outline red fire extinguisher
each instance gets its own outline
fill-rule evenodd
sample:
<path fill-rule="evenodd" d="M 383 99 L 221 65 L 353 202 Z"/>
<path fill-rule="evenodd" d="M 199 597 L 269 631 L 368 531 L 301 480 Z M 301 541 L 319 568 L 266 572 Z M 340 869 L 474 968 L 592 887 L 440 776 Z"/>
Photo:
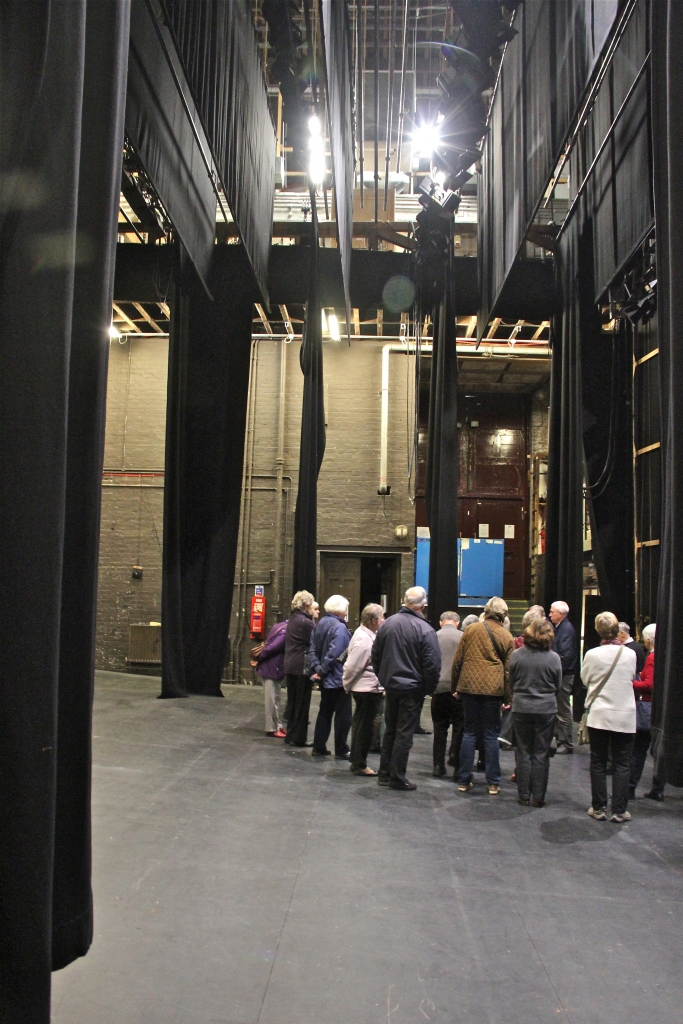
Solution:
<path fill-rule="evenodd" d="M 250 634 L 253 639 L 262 639 L 265 632 L 266 606 L 266 599 L 264 595 L 257 595 L 251 597 L 250 630 Z"/>

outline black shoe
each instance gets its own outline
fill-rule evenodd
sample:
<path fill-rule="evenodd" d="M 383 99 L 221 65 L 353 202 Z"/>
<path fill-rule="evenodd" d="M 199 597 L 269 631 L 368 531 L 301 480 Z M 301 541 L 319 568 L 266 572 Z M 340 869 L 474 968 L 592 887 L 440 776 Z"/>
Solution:
<path fill-rule="evenodd" d="M 407 780 L 404 782 L 389 780 L 389 788 L 402 791 L 413 791 L 417 789 L 417 785 Z"/>
<path fill-rule="evenodd" d="M 390 780 L 389 776 L 380 773 L 378 776 L 378 785 L 388 787 L 390 784 Z"/>
<path fill-rule="evenodd" d="M 432 735 L 432 732 L 423 728 L 419 725 L 415 730 L 415 735 Z"/>
<path fill-rule="evenodd" d="M 454 759 L 450 756 L 447 760 L 447 765 L 451 767 L 456 767 L 456 763 Z"/>
<path fill-rule="evenodd" d="M 317 750 L 314 748 L 311 752 L 312 756 L 324 757 L 325 756 L 331 756 L 331 751 L 327 749 L 321 750 Z"/>
<path fill-rule="evenodd" d="M 541 800 L 541 801 L 535 799 L 531 799 L 531 806 L 535 808 L 542 808 L 545 804 L 545 800 Z"/>
<path fill-rule="evenodd" d="M 527 808 L 530 804 L 530 800 L 528 798 L 524 799 L 518 796 L 517 801 L 520 805 L 527 806 Z"/>
<path fill-rule="evenodd" d="M 657 802 L 663 802 L 664 798 L 663 794 L 659 792 L 655 791 L 650 791 L 644 794 L 645 798 L 653 800 Z"/>
<path fill-rule="evenodd" d="M 339 754 L 335 754 L 335 759 L 349 761 L 350 759 L 350 752 L 345 752 L 347 753 Z"/>
<path fill-rule="evenodd" d="M 298 748 L 312 748 L 313 744 L 309 742 L 296 742 L 291 745 L 293 745 Z"/>
<path fill-rule="evenodd" d="M 443 766 L 435 766 L 432 773 L 434 778 L 440 778 L 446 775 L 446 768 Z"/>

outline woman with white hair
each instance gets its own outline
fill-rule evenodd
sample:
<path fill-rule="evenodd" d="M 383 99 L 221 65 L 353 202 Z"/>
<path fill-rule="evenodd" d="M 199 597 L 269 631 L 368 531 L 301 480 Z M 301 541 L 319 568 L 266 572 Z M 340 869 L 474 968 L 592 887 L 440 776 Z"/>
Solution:
<path fill-rule="evenodd" d="M 635 798 L 636 787 L 641 779 L 651 742 L 651 706 L 654 677 L 654 657 L 656 624 L 652 623 L 644 627 L 641 634 L 642 642 L 647 654 L 643 668 L 633 684 L 636 700 L 636 732 L 630 765 L 629 794 L 630 798 Z M 646 796 L 657 799 L 651 796 L 655 784 Z"/>
<path fill-rule="evenodd" d="M 312 688 L 313 684 L 304 671 L 304 664 L 314 626 L 313 614 L 314 596 L 305 589 L 295 594 L 291 603 L 292 611 L 288 619 L 285 637 L 284 669 L 287 681 L 287 733 L 284 740 L 285 744 L 300 747 L 307 746 L 308 721 Z"/>
<path fill-rule="evenodd" d="M 319 684 L 321 695 L 320 706 L 315 726 L 312 755 L 317 756 L 327 756 L 331 754 L 326 746 L 331 730 L 334 717 L 335 755 L 337 759 L 349 760 L 350 752 L 347 741 L 352 719 L 351 696 L 343 688 L 343 664 L 349 644 L 350 635 L 345 622 L 348 612 L 349 601 L 341 595 L 333 595 L 325 602 L 324 609 L 325 614 L 321 617 L 312 634 L 309 650 L 309 660 L 312 681 Z"/>
<path fill-rule="evenodd" d="M 610 752 L 613 766 L 611 821 L 617 823 L 628 822 L 632 818 L 628 810 L 630 760 L 636 728 L 636 706 L 633 685 L 636 674 L 636 654 L 618 641 L 619 624 L 615 615 L 610 612 L 602 612 L 595 618 L 595 628 L 601 639 L 601 645 L 586 652 L 581 671 L 581 678 L 587 689 L 585 704 L 590 745 L 590 769 L 592 802 L 587 814 L 597 820 L 607 820 L 607 762 Z"/>

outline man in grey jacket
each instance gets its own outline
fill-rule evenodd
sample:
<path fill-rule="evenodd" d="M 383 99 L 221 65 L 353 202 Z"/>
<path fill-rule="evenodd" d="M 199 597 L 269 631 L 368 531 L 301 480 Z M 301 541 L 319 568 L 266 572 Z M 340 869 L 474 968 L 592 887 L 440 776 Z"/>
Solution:
<path fill-rule="evenodd" d="M 378 631 L 372 650 L 372 663 L 374 670 L 386 692 L 385 731 L 379 769 L 378 783 L 399 790 L 415 790 L 417 786 L 406 778 L 407 763 L 424 696 L 432 693 L 438 684 L 441 670 L 441 654 L 435 631 L 423 617 L 422 610 L 426 604 L 426 592 L 421 586 L 407 589 L 401 610 L 387 619 Z"/>
<path fill-rule="evenodd" d="M 439 681 L 431 700 L 431 713 L 434 729 L 433 752 L 433 776 L 439 778 L 446 774 L 445 761 L 449 727 L 453 729 L 449 762 L 455 765 L 459 764 L 460 746 L 464 724 L 462 704 L 457 694 L 451 694 L 451 673 L 454 656 L 463 634 L 459 628 L 460 616 L 455 611 L 445 611 L 440 617 L 440 628 L 436 635 L 441 650 L 441 671 Z"/>

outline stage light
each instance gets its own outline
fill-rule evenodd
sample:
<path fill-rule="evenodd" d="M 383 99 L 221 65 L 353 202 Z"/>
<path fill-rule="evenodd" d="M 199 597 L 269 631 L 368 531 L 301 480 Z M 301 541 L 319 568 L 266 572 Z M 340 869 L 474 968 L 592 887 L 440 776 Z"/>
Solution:
<path fill-rule="evenodd" d="M 109 329 L 109 336 L 111 340 L 115 340 L 121 337 L 120 333 L 112 323 Z"/>
<path fill-rule="evenodd" d="M 329 333 L 332 340 L 335 341 L 340 341 L 340 331 L 338 319 L 335 313 L 330 313 L 328 320 Z"/>
<path fill-rule="evenodd" d="M 438 126 L 434 123 L 430 124 L 420 124 L 415 126 L 412 139 L 414 156 L 430 158 L 433 152 L 440 140 L 440 131 Z"/>
<path fill-rule="evenodd" d="M 318 117 L 314 115 L 309 120 L 309 141 L 308 145 L 309 151 L 309 179 L 314 186 L 319 186 L 323 184 L 326 170 L 325 163 L 325 142 L 322 133 L 322 129 L 320 121 Z"/>

